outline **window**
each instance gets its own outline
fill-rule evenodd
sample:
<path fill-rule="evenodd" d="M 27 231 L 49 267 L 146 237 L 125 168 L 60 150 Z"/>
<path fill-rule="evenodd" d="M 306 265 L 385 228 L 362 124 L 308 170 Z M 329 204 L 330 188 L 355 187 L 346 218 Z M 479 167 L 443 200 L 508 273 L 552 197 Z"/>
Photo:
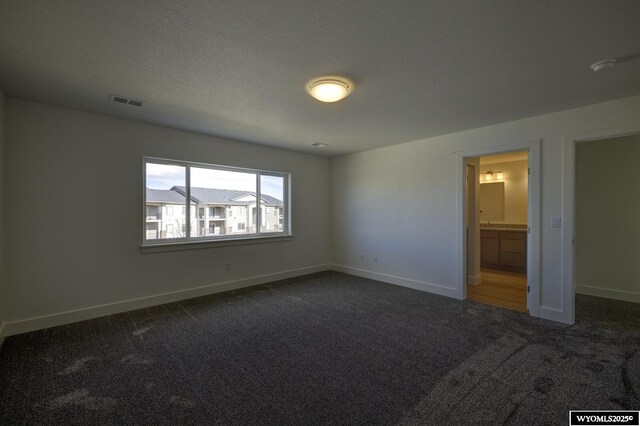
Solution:
<path fill-rule="evenodd" d="M 156 222 L 146 223 L 146 238 L 149 239 L 154 239 L 158 238 L 158 223 Z"/>
<path fill-rule="evenodd" d="M 146 208 L 147 212 L 147 220 L 158 220 L 161 216 L 160 211 L 160 207 L 156 205 L 153 205 L 147 204 Z"/>
<path fill-rule="evenodd" d="M 280 217 L 284 205 L 285 187 L 285 180 L 284 176 L 265 175 L 261 175 L 260 180 L 260 186 L 262 190 L 261 195 L 264 214 L 261 215 L 261 226 L 264 232 L 282 232 L 283 229 L 280 223 Z"/>
<path fill-rule="evenodd" d="M 212 218 L 219 218 L 224 216 L 224 207 L 210 207 L 209 210 L 209 216 Z"/>
<path fill-rule="evenodd" d="M 284 173 L 262 171 L 179 161 L 144 158 L 144 221 L 143 244 L 150 244 L 221 240 L 283 235 L 290 235 L 290 229 L 288 188 L 290 176 Z"/>

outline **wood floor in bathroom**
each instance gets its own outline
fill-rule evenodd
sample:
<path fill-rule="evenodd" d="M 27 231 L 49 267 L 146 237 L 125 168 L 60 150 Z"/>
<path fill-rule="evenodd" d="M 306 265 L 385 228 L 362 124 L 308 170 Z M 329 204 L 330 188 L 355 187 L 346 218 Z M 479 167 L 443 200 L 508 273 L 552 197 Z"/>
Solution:
<path fill-rule="evenodd" d="M 527 305 L 527 295 L 526 290 L 527 282 L 526 275 L 522 274 L 484 269 L 481 272 L 481 283 L 477 285 L 467 285 L 467 298 L 470 300 L 510 309 L 522 312 L 528 312 Z"/>

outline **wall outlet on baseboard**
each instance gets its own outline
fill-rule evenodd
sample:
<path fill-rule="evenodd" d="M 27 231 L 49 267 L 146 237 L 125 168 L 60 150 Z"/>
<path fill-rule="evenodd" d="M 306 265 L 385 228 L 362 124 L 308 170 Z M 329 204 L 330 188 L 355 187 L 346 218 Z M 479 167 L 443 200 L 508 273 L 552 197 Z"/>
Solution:
<path fill-rule="evenodd" d="M 377 255 L 373 255 L 373 261 L 374 263 L 378 263 L 378 257 Z"/>
<path fill-rule="evenodd" d="M 226 271 L 230 271 L 231 269 L 231 261 L 227 260 L 224 265 Z"/>
<path fill-rule="evenodd" d="M 360 254 L 359 257 L 360 261 L 363 262 L 365 261 L 365 257 L 364 254 Z"/>

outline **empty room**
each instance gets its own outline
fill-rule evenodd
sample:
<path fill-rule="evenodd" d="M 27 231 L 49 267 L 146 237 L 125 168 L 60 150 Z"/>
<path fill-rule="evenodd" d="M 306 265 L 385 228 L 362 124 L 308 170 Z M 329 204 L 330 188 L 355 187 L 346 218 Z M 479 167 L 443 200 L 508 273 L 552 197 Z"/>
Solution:
<path fill-rule="evenodd" d="M 0 5 L 0 425 L 84 425 L 335 424 L 426 425 L 640 424 L 640 246 L 638 149 L 640 141 L 640 2 L 633 0 L 495 0 L 363 1 L 88 1 L 1 0 Z"/>

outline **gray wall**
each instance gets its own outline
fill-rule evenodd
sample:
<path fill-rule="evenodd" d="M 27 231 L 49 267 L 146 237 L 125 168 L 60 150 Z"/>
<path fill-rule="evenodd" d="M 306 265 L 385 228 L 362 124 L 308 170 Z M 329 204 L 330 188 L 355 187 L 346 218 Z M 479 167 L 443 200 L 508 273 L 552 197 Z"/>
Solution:
<path fill-rule="evenodd" d="M 530 140 L 541 140 L 541 186 L 540 313 L 542 317 L 571 321 L 571 313 L 565 309 L 564 302 L 573 296 L 563 291 L 562 248 L 562 229 L 551 228 L 551 217 L 562 217 L 562 192 L 563 142 L 565 135 L 596 129 L 603 129 L 640 122 L 640 96 L 485 127 L 447 135 L 381 148 L 337 158 L 332 161 L 332 219 L 334 263 L 342 266 L 341 270 L 387 281 L 406 281 L 417 287 L 429 286 L 451 294 L 458 291 L 456 237 L 457 176 L 456 153 Z M 375 253 L 379 262 L 372 261 Z M 360 261 L 360 254 L 364 254 L 364 261 Z"/>
<path fill-rule="evenodd" d="M 27 319 L 219 283 L 264 276 L 326 264 L 329 260 L 329 159 L 202 135 L 158 126 L 7 97 L 7 134 L 5 151 L 7 170 L 5 217 L 10 226 L 6 230 L 6 258 L 7 296 L 11 303 L 5 316 L 9 323 Z M 292 218 L 294 238 L 290 241 L 146 254 L 140 252 L 142 217 L 142 156 L 149 156 L 288 172 L 292 174 Z M 232 271 L 224 271 L 225 260 L 232 261 Z"/>
<path fill-rule="evenodd" d="M 0 332 L 1 334 L 4 325 L 5 315 L 7 303 L 6 303 L 4 279 L 4 216 L 3 211 L 5 207 L 4 192 L 4 180 L 5 166 L 4 162 L 5 126 L 5 98 L 2 91 L 0 89 Z M 0 343 L 2 342 L 2 338 L 0 338 Z"/>
<path fill-rule="evenodd" d="M 610 298 L 640 302 L 640 203 L 640 176 L 638 164 L 640 157 L 640 135 L 597 141 L 583 142 L 576 144 L 576 181 L 575 185 L 576 227 L 576 278 L 577 292 Z"/>
<path fill-rule="evenodd" d="M 393 282 L 398 277 L 416 284 L 425 283 L 456 290 L 456 152 L 541 138 L 541 311 L 550 318 L 563 318 L 563 301 L 572 296 L 562 289 L 562 231 L 550 227 L 550 217 L 562 215 L 563 138 L 568 134 L 640 123 L 640 97 L 634 97 L 364 152 L 328 160 L 314 156 L 228 140 L 11 98 L 6 99 L 4 218 L 11 226 L 5 228 L 4 288 L 6 328 L 30 319 L 45 317 L 36 325 L 47 326 L 47 316 L 108 304 L 191 289 L 212 284 L 325 267 L 330 261 L 338 269 L 357 274 L 363 271 L 383 281 Z M 292 241 L 151 254 L 140 253 L 142 180 L 141 159 L 144 155 L 292 172 L 294 237 Z M 234 262 L 232 271 L 224 271 L 225 259 Z"/>

